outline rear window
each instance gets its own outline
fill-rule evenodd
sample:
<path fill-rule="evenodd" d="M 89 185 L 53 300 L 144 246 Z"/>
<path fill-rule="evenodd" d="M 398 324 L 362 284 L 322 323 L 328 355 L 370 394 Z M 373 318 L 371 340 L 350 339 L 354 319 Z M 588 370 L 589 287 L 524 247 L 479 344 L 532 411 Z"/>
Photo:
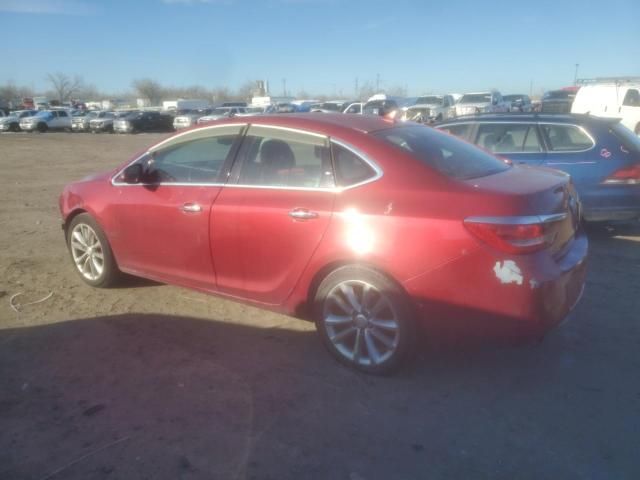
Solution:
<path fill-rule="evenodd" d="M 401 127 L 373 132 L 373 135 L 403 150 L 412 154 L 415 158 L 449 177 L 463 180 L 491 175 L 510 168 L 508 164 L 468 143 L 457 139 L 453 136 L 445 135 L 431 128 L 418 126 Z"/>
<path fill-rule="evenodd" d="M 616 123 L 616 124 L 612 126 L 610 130 L 621 142 L 623 147 L 629 151 L 638 152 L 640 153 L 640 137 L 634 133 L 629 129 L 620 123 Z"/>

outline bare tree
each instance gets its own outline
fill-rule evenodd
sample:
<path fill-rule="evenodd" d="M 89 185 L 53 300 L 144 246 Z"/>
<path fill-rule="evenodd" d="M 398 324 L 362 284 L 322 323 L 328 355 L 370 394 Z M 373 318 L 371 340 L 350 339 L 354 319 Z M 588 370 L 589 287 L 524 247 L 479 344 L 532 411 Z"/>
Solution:
<path fill-rule="evenodd" d="M 212 97 L 214 102 L 221 102 L 227 100 L 233 99 L 233 95 L 232 95 L 227 87 L 215 87 L 212 91 Z"/>
<path fill-rule="evenodd" d="M 51 83 L 53 90 L 57 98 L 61 103 L 68 100 L 82 88 L 83 84 L 82 77 L 76 76 L 72 78 L 65 74 L 59 72 L 54 74 L 49 73 L 47 76 L 47 80 Z"/>
<path fill-rule="evenodd" d="M 246 81 L 239 87 L 235 96 L 239 101 L 245 101 L 249 102 L 253 96 L 254 92 L 256 89 L 256 81 Z"/>
<path fill-rule="evenodd" d="M 132 83 L 132 87 L 140 97 L 148 100 L 153 105 L 158 105 L 164 96 L 164 88 L 157 82 L 148 78 L 134 80 Z"/>

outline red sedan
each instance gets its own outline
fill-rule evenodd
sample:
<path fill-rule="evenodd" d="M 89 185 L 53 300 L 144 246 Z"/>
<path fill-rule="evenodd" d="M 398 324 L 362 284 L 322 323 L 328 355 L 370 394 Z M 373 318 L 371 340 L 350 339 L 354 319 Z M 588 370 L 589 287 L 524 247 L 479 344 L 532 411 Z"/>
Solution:
<path fill-rule="evenodd" d="M 213 293 L 298 316 L 312 316 L 326 348 L 344 363 L 376 374 L 394 369 L 411 350 L 416 328 L 422 327 L 432 334 L 475 335 L 479 333 L 515 337 L 539 337 L 567 316 L 582 294 L 586 271 L 587 239 L 579 227 L 580 207 L 569 177 L 561 172 L 511 165 L 471 145 L 426 126 L 404 124 L 375 117 L 329 114 L 269 116 L 231 119 L 179 133 L 149 148 L 113 171 L 69 184 L 59 198 L 67 243 L 74 266 L 85 282 L 98 288 L 113 284 L 121 272 Z"/>

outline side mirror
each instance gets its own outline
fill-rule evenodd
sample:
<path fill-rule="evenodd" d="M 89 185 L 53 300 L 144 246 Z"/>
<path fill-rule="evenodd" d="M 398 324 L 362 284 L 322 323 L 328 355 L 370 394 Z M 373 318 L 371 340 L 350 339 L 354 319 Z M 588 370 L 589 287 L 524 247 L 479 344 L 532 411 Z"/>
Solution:
<path fill-rule="evenodd" d="M 143 166 L 139 163 L 134 163 L 126 168 L 123 172 L 121 177 L 124 182 L 128 184 L 137 184 L 141 182 L 143 175 Z"/>

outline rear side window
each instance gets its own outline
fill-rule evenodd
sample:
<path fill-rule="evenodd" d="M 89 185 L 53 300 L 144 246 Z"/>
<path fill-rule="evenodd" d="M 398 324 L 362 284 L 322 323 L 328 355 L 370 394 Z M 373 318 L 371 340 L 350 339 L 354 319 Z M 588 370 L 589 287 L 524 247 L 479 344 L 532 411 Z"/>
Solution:
<path fill-rule="evenodd" d="M 537 134 L 537 130 L 534 124 L 516 123 L 512 124 L 500 123 L 494 124 L 480 124 L 476 144 L 492 152 L 501 153 L 540 152 L 542 149 Z"/>
<path fill-rule="evenodd" d="M 589 150 L 594 144 L 591 138 L 580 128 L 574 125 L 548 124 L 541 124 L 541 128 L 545 135 L 549 146 L 549 151 L 565 152 Z"/>
<path fill-rule="evenodd" d="M 374 177 L 376 174 L 375 170 L 365 161 L 351 151 L 339 145 L 332 143 L 332 151 L 336 170 L 337 184 L 340 186 L 348 186 L 360 183 Z"/>
<path fill-rule="evenodd" d="M 449 177 L 463 180 L 486 176 L 504 171 L 510 168 L 508 164 L 468 143 L 455 138 L 428 127 L 416 126 L 400 127 L 373 132 L 373 135 L 411 154 L 416 159 Z"/>
<path fill-rule="evenodd" d="M 634 89 L 629 89 L 626 94 L 623 101 L 623 105 L 625 106 L 640 107 L 640 94 L 638 90 Z"/>
<path fill-rule="evenodd" d="M 466 123 L 462 124 L 458 124 L 450 125 L 443 126 L 438 128 L 451 134 L 461 138 L 468 138 L 472 127 L 472 123 Z"/>
<path fill-rule="evenodd" d="M 288 131 L 281 129 L 258 126 L 252 126 L 245 138 L 239 154 L 242 162 L 238 184 L 273 187 L 331 188 L 335 186 L 331 161 L 331 155 L 327 138 L 314 135 Z"/>

